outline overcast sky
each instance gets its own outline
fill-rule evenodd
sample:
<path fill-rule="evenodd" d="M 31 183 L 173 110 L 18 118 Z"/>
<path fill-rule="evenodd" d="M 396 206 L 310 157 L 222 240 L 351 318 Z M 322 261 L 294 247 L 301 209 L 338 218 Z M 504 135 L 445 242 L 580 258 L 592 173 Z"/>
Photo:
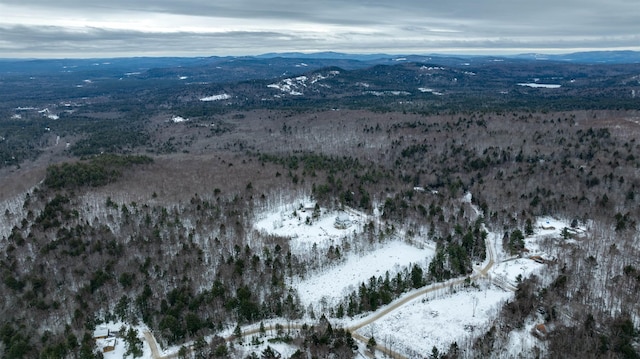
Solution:
<path fill-rule="evenodd" d="M 270 52 L 303 52 L 334 51 L 355 53 L 427 54 L 432 53 L 483 54 L 507 54 L 531 52 L 562 53 L 577 51 L 623 49 L 640 50 L 640 0 L 314 0 L 102 0 L 0 0 L 0 57 L 90 57 L 252 55 Z"/>

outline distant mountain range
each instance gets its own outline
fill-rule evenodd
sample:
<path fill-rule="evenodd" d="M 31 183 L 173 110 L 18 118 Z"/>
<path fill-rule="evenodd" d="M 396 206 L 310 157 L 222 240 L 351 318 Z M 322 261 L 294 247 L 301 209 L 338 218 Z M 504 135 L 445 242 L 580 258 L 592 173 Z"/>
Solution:
<path fill-rule="evenodd" d="M 592 51 L 590 52 L 580 52 L 564 54 L 548 54 L 532 53 L 513 55 L 503 55 L 499 56 L 485 55 L 447 55 L 439 54 L 417 55 L 413 54 L 409 55 L 369 54 L 352 54 L 333 52 L 301 53 L 297 52 L 281 53 L 269 53 L 256 56 L 258 58 L 273 58 L 277 57 L 288 58 L 311 59 L 334 59 L 353 60 L 370 62 L 373 61 L 406 59 L 410 61 L 422 61 L 425 59 L 458 59 L 471 60 L 503 58 L 510 59 L 539 60 L 557 61 L 581 63 L 640 63 L 640 52 L 636 51 Z"/>
<path fill-rule="evenodd" d="M 377 54 L 364 55 L 327 52 L 307 54 L 301 53 L 278 53 L 238 57 L 149 58 L 0 60 L 0 100 L 20 106 L 27 99 L 49 100 L 58 98 L 64 93 L 66 98 L 85 98 L 108 95 L 128 97 L 153 92 L 153 100 L 162 96 L 190 101 L 202 98 L 220 98 L 222 102 L 256 107 L 294 101 L 342 101 L 349 104 L 350 99 L 364 99 L 369 103 L 372 98 L 397 97 L 399 101 L 428 101 L 458 105 L 468 103 L 471 97 L 482 103 L 511 101 L 530 104 L 532 97 L 569 103 L 566 98 L 572 98 L 581 103 L 588 101 L 607 102 L 600 107 L 630 106 L 640 94 L 640 51 L 604 51 L 558 55 L 526 54 L 499 57 L 493 56 L 399 55 Z"/>
<path fill-rule="evenodd" d="M 311 69 L 329 66 L 336 66 L 346 69 L 357 69 L 379 64 L 391 64 L 401 62 L 426 62 L 451 66 L 463 64 L 476 64 L 499 60 L 529 60 L 567 62 L 585 64 L 627 64 L 640 63 L 640 51 L 593 51 L 554 55 L 533 53 L 504 56 L 484 56 L 430 54 L 426 55 L 353 54 L 333 52 L 301 53 L 297 52 L 277 53 L 269 53 L 255 56 L 201 57 L 141 57 L 119 58 L 79 59 L 0 59 L 0 73 L 10 74 L 27 73 L 33 74 L 59 72 L 138 72 L 161 68 L 202 67 L 218 65 L 241 61 L 247 65 L 260 63 L 265 64 L 264 60 L 275 59 L 287 59 L 289 63 L 295 60 L 306 61 L 297 65 L 302 67 L 307 66 Z"/>

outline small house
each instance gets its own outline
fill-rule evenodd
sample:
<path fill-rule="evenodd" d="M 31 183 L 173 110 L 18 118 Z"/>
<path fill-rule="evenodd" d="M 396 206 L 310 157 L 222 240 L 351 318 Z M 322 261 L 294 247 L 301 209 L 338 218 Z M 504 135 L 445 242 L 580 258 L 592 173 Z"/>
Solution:
<path fill-rule="evenodd" d="M 346 213 L 343 212 L 337 215 L 333 226 L 339 229 L 345 229 L 351 226 L 351 221 L 350 216 Z"/>
<path fill-rule="evenodd" d="M 104 345 L 102 349 L 102 352 L 105 353 L 114 351 L 116 346 L 116 338 L 112 338 L 110 339 L 105 341 Z"/>
<path fill-rule="evenodd" d="M 554 324 L 542 324 L 542 323 L 534 326 L 531 331 L 532 335 L 542 340 L 545 340 L 549 334 L 554 328 Z"/>
<path fill-rule="evenodd" d="M 312 212 L 315 210 L 316 206 L 316 202 L 308 201 L 310 202 L 307 202 L 303 203 L 301 212 Z"/>
<path fill-rule="evenodd" d="M 109 329 L 105 327 L 99 327 L 94 330 L 94 334 L 93 335 L 94 339 L 106 339 L 110 334 Z"/>

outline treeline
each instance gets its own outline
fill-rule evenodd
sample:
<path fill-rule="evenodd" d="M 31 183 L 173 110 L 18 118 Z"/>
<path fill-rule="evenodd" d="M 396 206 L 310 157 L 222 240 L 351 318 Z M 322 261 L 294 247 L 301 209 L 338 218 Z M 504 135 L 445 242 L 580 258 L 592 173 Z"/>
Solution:
<path fill-rule="evenodd" d="M 102 186 L 115 181 L 121 176 L 123 170 L 133 165 L 146 164 L 153 162 L 153 159 L 147 156 L 104 154 L 92 158 L 86 162 L 64 163 L 57 165 L 52 165 L 47 168 L 44 184 L 48 187 L 54 189 L 72 189 L 85 186 L 96 187 Z"/>
<path fill-rule="evenodd" d="M 482 219 L 478 219 L 475 224 L 464 230 L 462 226 L 456 224 L 454 234 L 442 239 L 434 238 L 437 244 L 436 253 L 426 269 L 415 263 L 392 276 L 388 271 L 382 276 L 372 276 L 367 282 L 363 282 L 339 304 L 335 308 L 331 308 L 331 314 L 341 319 L 345 315 L 352 317 L 363 312 L 374 311 L 396 299 L 406 292 L 415 289 L 421 288 L 428 284 L 444 281 L 453 278 L 470 275 L 473 269 L 471 264 L 475 261 L 480 262 L 484 260 L 486 256 L 485 242 L 487 234 L 481 227 Z"/>
<path fill-rule="evenodd" d="M 30 159 L 35 159 L 41 152 L 44 145 L 44 137 L 47 132 L 46 128 L 50 124 L 50 120 L 39 119 L 19 120 L 11 120 L 3 119 L 0 123 L 0 167 L 19 165 L 24 161 Z"/>
<path fill-rule="evenodd" d="M 372 163 L 363 163 L 356 158 L 349 156 L 331 156 L 320 153 L 310 153 L 291 155 L 282 155 L 262 153 L 257 156 L 261 162 L 272 162 L 282 165 L 288 176 L 294 184 L 305 181 L 312 182 L 311 191 L 315 199 L 324 206 L 331 208 L 337 203 L 344 206 L 359 208 L 370 212 L 372 203 L 371 185 L 380 185 L 392 179 L 388 171 Z M 286 132 L 287 128 L 285 124 L 282 130 Z"/>
<path fill-rule="evenodd" d="M 423 287 L 426 283 L 423 270 L 419 265 L 414 264 L 409 272 L 407 268 L 393 276 L 386 272 L 384 278 L 381 276 L 377 277 L 373 276 L 366 282 L 361 283 L 357 291 L 355 290 L 346 297 L 336 308 L 332 308 L 331 314 L 342 319 L 345 315 L 351 317 L 365 312 L 374 311 L 380 307 L 390 303 L 409 290 Z"/>

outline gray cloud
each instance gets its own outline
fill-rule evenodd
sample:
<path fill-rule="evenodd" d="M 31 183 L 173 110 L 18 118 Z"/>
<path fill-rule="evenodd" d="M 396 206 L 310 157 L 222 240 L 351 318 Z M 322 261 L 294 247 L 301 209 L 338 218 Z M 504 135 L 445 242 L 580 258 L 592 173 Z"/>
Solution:
<path fill-rule="evenodd" d="M 640 7 L 635 0 L 537 0 L 464 0 L 428 3 L 415 0 L 382 1 L 374 0 L 339 1 L 331 0 L 308 2 L 285 0 L 262 1 L 252 0 L 161 0 L 149 1 L 115 0 L 104 2 L 81 0 L 59 0 L 54 3 L 47 0 L 3 0 L 0 11 L 9 15 L 0 19 L 0 57 L 77 57 L 100 56 L 189 55 L 240 55 L 279 51 L 323 51 L 413 53 L 453 52 L 462 53 L 486 53 L 564 51 L 619 48 L 640 50 Z"/>

